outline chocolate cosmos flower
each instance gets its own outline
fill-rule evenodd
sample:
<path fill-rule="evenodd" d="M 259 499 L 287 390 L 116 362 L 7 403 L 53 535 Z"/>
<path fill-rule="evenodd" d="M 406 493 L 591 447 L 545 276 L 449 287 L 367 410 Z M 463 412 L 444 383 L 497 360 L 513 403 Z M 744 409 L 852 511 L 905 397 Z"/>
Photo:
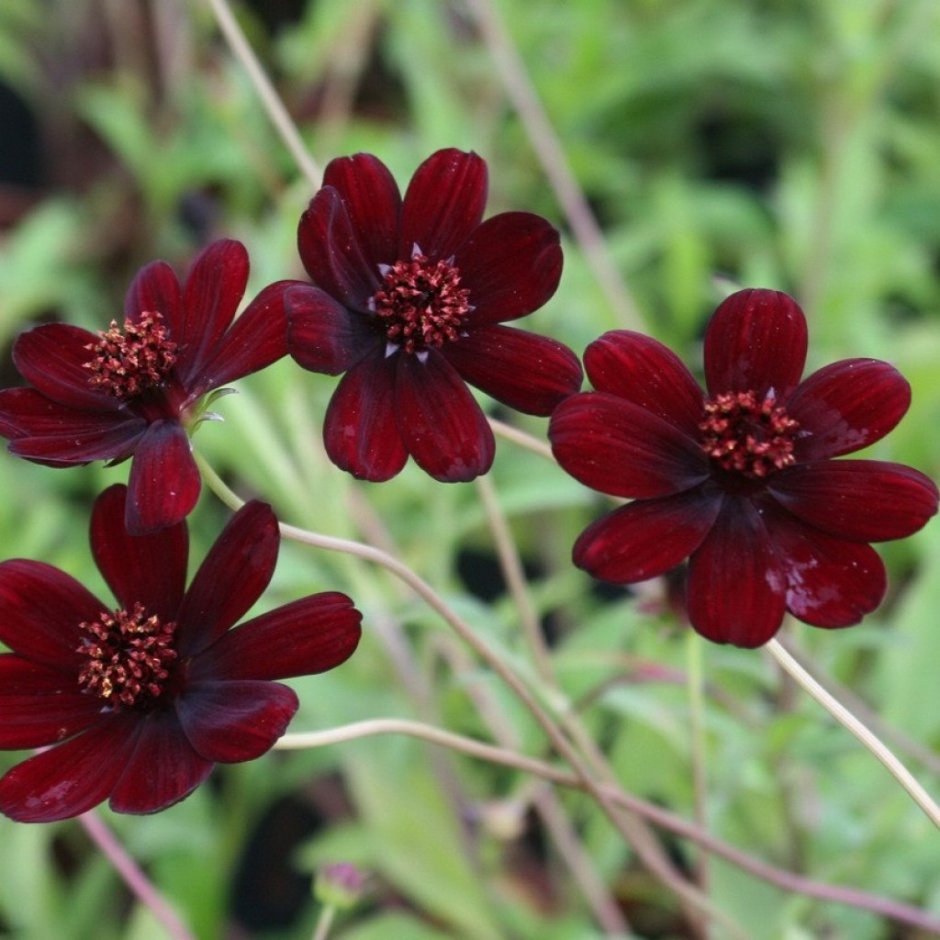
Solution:
<path fill-rule="evenodd" d="M 166 262 L 152 262 L 138 273 L 126 296 L 123 328 L 113 321 L 109 330 L 97 334 L 65 323 L 44 324 L 21 335 L 12 348 L 16 367 L 31 387 L 0 390 L 0 435 L 10 439 L 10 452 L 36 462 L 61 467 L 101 460 L 116 462 L 133 456 L 130 474 L 127 524 L 130 531 L 139 534 L 179 522 L 191 511 L 199 495 L 200 481 L 187 434 L 205 415 L 206 393 L 262 368 L 286 354 L 285 290 L 295 282 L 284 281 L 267 287 L 232 324 L 246 286 L 249 268 L 248 253 L 238 241 L 222 240 L 207 247 L 196 260 L 183 287 Z"/>
<path fill-rule="evenodd" d="M 52 747 L 12 768 L 0 781 L 0 810 L 16 820 L 38 822 L 75 816 L 108 799 L 115 812 L 151 813 L 181 800 L 206 779 L 214 764 L 251 760 L 265 753 L 282 733 L 299 705 L 294 691 L 272 680 L 326 671 L 347 660 L 360 638 L 360 615 L 346 595 L 331 592 L 305 597 L 229 629 L 256 601 L 273 575 L 280 540 L 276 519 L 267 504 L 250 502 L 233 517 L 185 590 L 189 538 L 185 521 L 139 538 L 127 534 L 124 524 L 126 488 L 116 484 L 98 497 L 92 514 L 91 541 L 95 561 L 119 602 L 112 610 L 66 573 L 41 562 L 17 559 L 0 563 L 0 638 L 13 652 L 0 655 L 0 749 Z"/>
<path fill-rule="evenodd" d="M 476 154 L 444 149 L 432 155 L 416 172 L 403 199 L 389 170 L 377 158 L 364 154 L 332 161 L 326 169 L 323 188 L 313 198 L 299 225 L 299 254 L 316 287 L 292 289 L 289 298 L 289 352 L 303 368 L 332 375 L 345 374 L 331 400 L 325 419 L 324 440 L 331 461 L 358 477 L 373 481 L 388 480 L 401 470 L 409 455 L 432 477 L 447 482 L 470 480 L 491 468 L 495 441 L 484 415 L 464 383 L 469 382 L 501 402 L 528 414 L 548 415 L 557 403 L 580 388 L 582 373 L 576 356 L 559 342 L 499 324 L 520 318 L 542 306 L 555 292 L 563 265 L 558 233 L 540 216 L 510 211 L 482 221 L 487 191 L 487 164 Z"/>
<path fill-rule="evenodd" d="M 825 628 L 853 625 L 880 603 L 886 584 L 884 565 L 868 543 L 905 537 L 921 528 L 937 510 L 938 490 L 931 480 L 907 466 L 869 460 L 832 460 L 878 441 L 895 426 L 910 405 L 910 387 L 889 364 L 868 358 L 835 362 L 800 381 L 808 349 L 804 313 L 787 294 L 749 289 L 732 295 L 718 308 L 705 333 L 705 394 L 675 354 L 654 339 L 628 331 L 608 332 L 586 349 L 585 368 L 596 390 L 566 399 L 553 414 L 549 432 L 557 461 L 578 480 L 601 492 L 635 500 L 592 523 L 574 544 L 574 563 L 599 578 L 617 583 L 636 582 L 660 575 L 689 558 L 687 610 L 694 629 L 712 641 L 754 648 L 774 637 L 786 610 L 807 623 Z"/>

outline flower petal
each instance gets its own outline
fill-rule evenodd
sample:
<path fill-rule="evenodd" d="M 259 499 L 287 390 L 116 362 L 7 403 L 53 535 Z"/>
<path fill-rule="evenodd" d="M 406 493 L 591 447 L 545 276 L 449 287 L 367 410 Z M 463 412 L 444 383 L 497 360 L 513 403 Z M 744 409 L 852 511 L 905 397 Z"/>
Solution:
<path fill-rule="evenodd" d="M 703 412 L 703 393 L 693 376 L 676 354 L 656 340 L 633 331 L 617 330 L 606 333 L 589 345 L 584 354 L 585 369 L 595 389 L 626 399 L 670 422 L 694 439 L 699 437 L 699 425 Z"/>
<path fill-rule="evenodd" d="M 196 655 L 224 633 L 255 603 L 269 583 L 276 565 L 280 537 L 276 518 L 269 504 L 253 501 L 243 505 L 232 518 L 209 551 L 195 575 L 179 610 L 178 629 L 178 645 L 182 655 Z"/>
<path fill-rule="evenodd" d="M 388 357 L 380 350 L 361 361 L 343 377 L 332 397 L 325 415 L 323 433 L 325 447 L 331 461 L 338 467 L 358 478 L 374 482 L 385 481 L 397 475 L 404 466 L 408 455 L 398 429 L 394 389 L 395 383 L 396 357 Z"/>
<path fill-rule="evenodd" d="M 89 370 L 84 365 L 92 359 L 91 347 L 99 341 L 99 335 L 66 323 L 49 323 L 22 333 L 14 343 L 12 355 L 15 366 L 25 380 L 48 398 L 74 409 L 112 413 L 117 412 L 121 406 L 117 398 L 91 386 Z"/>
<path fill-rule="evenodd" d="M 128 534 L 125 523 L 127 487 L 117 484 L 102 492 L 96 500 L 92 512 L 90 528 L 91 547 L 97 566 L 122 607 L 130 611 L 138 601 L 149 613 L 158 615 L 163 621 L 175 621 L 185 588 L 188 557 L 188 530 L 185 522 L 179 522 L 145 535 L 135 536 Z"/>
<path fill-rule="evenodd" d="M 900 373 L 887 363 L 870 359 L 851 359 L 834 363 L 817 371 L 798 386 L 785 405 L 789 416 L 799 422 L 800 432 L 796 442 L 796 455 L 799 462 L 829 458 L 856 451 L 879 440 L 894 428 L 906 412 L 911 400 L 910 386 Z"/>
<path fill-rule="evenodd" d="M 183 301 L 177 316 L 170 321 L 170 336 L 177 344 L 177 371 L 184 384 L 204 370 L 206 363 L 213 358 L 222 338 L 232 321 L 246 288 L 249 271 L 249 257 L 245 248 L 239 241 L 224 239 L 211 243 L 197 256 L 187 277 L 183 291 Z"/>
<path fill-rule="evenodd" d="M 24 658 L 74 677 L 80 666 L 80 657 L 76 651 L 80 640 L 79 624 L 95 620 L 108 607 L 71 576 L 50 565 L 36 561 L 13 559 L 0 563 L 0 640 L 11 650 Z"/>
<path fill-rule="evenodd" d="M 861 460 L 839 460 L 795 465 L 773 475 L 768 481 L 768 490 L 783 506 L 800 519 L 838 538 L 862 542 L 878 542 L 906 537 L 919 530 L 938 510 L 938 490 L 933 481 L 910 467 L 888 462 Z"/>
<path fill-rule="evenodd" d="M 441 482 L 465 482 L 487 472 L 491 467 L 495 451 L 495 439 L 484 414 L 456 370 L 437 351 L 431 350 L 423 363 L 417 355 L 399 353 L 396 392 L 399 430 L 407 450 L 423 470 Z"/>
<path fill-rule="evenodd" d="M 137 273 L 125 296 L 124 309 L 124 318 L 136 321 L 143 312 L 159 312 L 175 334 L 182 319 L 183 296 L 179 281 L 172 267 L 164 261 L 155 261 L 148 264 Z"/>
<path fill-rule="evenodd" d="M 374 328 L 374 319 L 349 310 L 325 292 L 312 286 L 301 286 L 288 291 L 286 302 L 288 317 L 288 348 L 291 355 L 300 366 L 314 372 L 336 375 L 345 372 L 371 352 L 377 352 L 384 347 L 383 337 Z"/>
<path fill-rule="evenodd" d="M 773 389 L 778 399 L 785 398 L 798 383 L 805 363 L 808 339 L 805 316 L 794 300 L 784 293 L 760 288 L 735 292 L 719 306 L 706 329 L 704 349 L 704 364 L 708 390 L 712 396 L 723 393 L 752 390 L 762 397 Z"/>
<path fill-rule="evenodd" d="M 129 496 L 127 500 L 125 521 L 128 532 L 133 535 L 143 535 L 180 522 L 189 514 L 197 502 L 201 488 L 200 475 L 192 455 L 189 439 L 183 427 L 177 421 L 159 420 L 150 425 L 140 440 L 135 451 L 128 482 Z"/>
<path fill-rule="evenodd" d="M 505 212 L 482 222 L 459 248 L 455 260 L 461 279 L 461 286 L 470 289 L 469 303 L 474 307 L 467 321 L 472 327 L 521 318 L 542 306 L 555 294 L 561 275 L 563 259 L 558 232 L 545 220 L 534 214 L 523 212 Z"/>
<path fill-rule="evenodd" d="M 550 415 L 559 402 L 580 389 L 582 378 L 580 363 L 572 351 L 557 341 L 510 327 L 492 326 L 473 330 L 458 340 L 444 345 L 440 352 L 465 380 L 508 406 L 525 413 L 545 416 Z"/>
<path fill-rule="evenodd" d="M 298 230 L 298 246 L 301 259 L 314 284 L 346 306 L 368 314 L 368 302 L 380 285 L 380 272 L 378 267 L 367 259 L 360 241 L 360 233 L 352 224 L 345 204 L 340 193 L 331 187 L 323 187 L 314 197 L 301 217 Z"/>
<path fill-rule="evenodd" d="M 398 187 L 391 173 L 379 159 L 369 154 L 360 153 L 352 156 L 333 159 L 325 168 L 323 184 L 337 189 L 345 204 L 352 228 L 358 233 L 360 245 L 366 261 L 372 265 L 393 264 L 398 258 L 398 235 L 402 199 Z"/>
<path fill-rule="evenodd" d="M 774 552 L 763 520 L 749 500 L 726 497 L 723 509 L 706 539 L 690 559 L 687 602 L 689 619 L 698 633 L 715 643 L 728 643 L 748 648 L 761 646 L 773 637 L 780 627 L 785 612 L 787 581 L 784 569 Z"/>
<path fill-rule="evenodd" d="M 136 715 L 137 724 L 136 745 L 132 753 L 123 760 L 122 773 L 112 789 L 109 804 L 114 812 L 138 814 L 152 813 L 166 808 L 188 796 L 206 779 L 213 768 L 214 763 L 196 753 L 183 731 L 175 711 L 167 710 L 154 710 L 142 717 Z"/>
<path fill-rule="evenodd" d="M 41 747 L 59 742 L 97 722 L 101 717 L 100 699 L 80 693 L 76 674 L 70 675 L 29 661 L 13 654 L 1 654 L 0 659 L 0 749 L 15 749 Z"/>
<path fill-rule="evenodd" d="M 300 704 L 295 692 L 284 685 L 265 681 L 243 680 L 196 683 L 191 685 L 177 703 L 177 713 L 184 732 L 197 753 L 213 762 L 233 763 L 255 759 L 269 750 L 286 729 Z"/>
<path fill-rule="evenodd" d="M 677 566 L 699 547 L 711 528 L 722 506 L 722 498 L 719 492 L 703 493 L 701 488 L 673 496 L 647 500 L 639 500 L 619 508 L 595 521 L 578 537 L 573 549 L 573 562 L 596 578 L 618 584 L 632 583 L 656 577 Z"/>
<path fill-rule="evenodd" d="M 261 615 L 226 633 L 193 660 L 190 671 L 195 682 L 216 679 L 247 679 L 272 680 L 319 673 L 332 669 L 348 659 L 357 647 L 361 633 L 361 614 L 346 595 L 336 592 L 325 592 L 306 597 Z"/>
<path fill-rule="evenodd" d="M 693 488 L 706 479 L 709 471 L 705 458 L 696 442 L 667 421 L 648 410 L 604 392 L 586 392 L 572 396 L 561 403 L 552 416 L 548 430 L 553 452 L 563 469 L 589 487 L 611 495 L 635 498 L 650 498 L 670 495 Z"/>
<path fill-rule="evenodd" d="M 450 258 L 482 220 L 487 195 L 488 177 L 486 163 L 476 153 L 444 148 L 432 154 L 414 173 L 404 197 L 398 259 L 409 258 L 416 243 L 425 255 L 433 260 Z"/>
<path fill-rule="evenodd" d="M 787 580 L 787 608 L 796 618 L 815 626 L 830 628 L 844 627 L 857 623 L 880 604 L 885 594 L 887 583 L 885 568 L 877 553 L 867 544 L 836 539 L 810 526 L 804 524 L 785 511 L 769 508 L 768 523 L 777 555 L 783 566 Z"/>
<path fill-rule="evenodd" d="M 50 822 L 80 815 L 103 801 L 109 795 L 123 771 L 134 744 L 136 716 L 129 715 L 109 717 L 88 730 L 13 767 L 0 781 L 0 811 L 15 820 L 22 822 Z"/>

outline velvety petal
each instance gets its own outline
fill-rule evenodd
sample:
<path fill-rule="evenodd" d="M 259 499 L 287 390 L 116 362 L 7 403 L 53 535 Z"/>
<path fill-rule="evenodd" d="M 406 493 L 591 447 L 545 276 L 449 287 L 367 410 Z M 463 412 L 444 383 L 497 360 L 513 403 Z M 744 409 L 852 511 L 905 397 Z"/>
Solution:
<path fill-rule="evenodd" d="M 461 286 L 470 289 L 469 303 L 474 307 L 467 322 L 474 327 L 523 317 L 545 304 L 555 293 L 560 279 L 563 261 L 558 232 L 544 219 L 526 212 L 506 212 L 493 217 L 482 223 L 458 250 L 455 260 L 461 279 Z"/>
<path fill-rule="evenodd" d="M 777 555 L 783 566 L 787 581 L 786 607 L 796 618 L 815 626 L 831 628 L 845 627 L 857 623 L 880 604 L 885 594 L 887 583 L 885 568 L 877 553 L 867 544 L 836 539 L 800 521 L 784 511 L 771 509 L 767 522 Z"/>
<path fill-rule="evenodd" d="M 564 345 L 552 339 L 505 326 L 492 326 L 473 330 L 456 341 L 445 344 L 440 352 L 465 380 L 508 406 L 525 413 L 545 416 L 550 415 L 559 402 L 580 389 L 583 374 L 577 356 Z"/>
<path fill-rule="evenodd" d="M 324 444 L 331 461 L 337 466 L 358 478 L 376 482 L 388 480 L 400 472 L 407 459 L 407 452 L 399 431 L 396 416 L 395 391 L 396 356 L 388 357 L 380 350 L 361 361 L 344 376 L 333 395 L 326 412 L 323 429 Z"/>
<path fill-rule="evenodd" d="M 350 657 L 359 643 L 361 615 L 347 596 L 337 592 L 325 592 L 303 598 L 259 616 L 226 633 L 191 663 L 191 675 L 194 681 L 218 679 L 249 679 L 268 680 L 320 673 L 336 667 Z"/>
<path fill-rule="evenodd" d="M 353 226 L 344 202 L 339 192 L 331 187 L 323 187 L 314 197 L 301 217 L 298 230 L 298 246 L 301 259 L 313 282 L 344 305 L 368 314 L 368 302 L 380 285 L 380 271 L 376 265 L 368 260 L 360 243 L 360 232 Z"/>
<path fill-rule="evenodd" d="M 121 406 L 117 398 L 92 386 L 90 382 L 90 372 L 84 365 L 91 360 L 93 354 L 89 348 L 100 340 L 97 334 L 66 323 L 49 323 L 24 332 L 15 341 L 12 352 L 14 364 L 25 380 L 43 394 L 57 402 L 78 410 L 106 412 L 117 412 Z"/>
<path fill-rule="evenodd" d="M 819 370 L 799 385 L 786 403 L 788 415 L 799 422 L 800 430 L 795 450 L 799 462 L 829 458 L 856 451 L 879 440 L 894 428 L 909 408 L 911 397 L 910 385 L 889 363 L 870 359 L 851 359 L 834 363 Z"/>
<path fill-rule="evenodd" d="M 52 400 L 32 388 L 20 387 L 0 391 L 0 435 L 12 440 L 9 449 L 11 453 L 33 461 L 53 466 L 66 466 L 85 463 L 95 460 L 119 460 L 129 455 L 146 428 L 146 422 L 134 414 L 111 411 L 87 411 L 73 409 Z"/>
<path fill-rule="evenodd" d="M 589 345 L 584 354 L 585 369 L 595 389 L 624 398 L 674 424 L 691 437 L 699 438 L 698 426 L 703 414 L 703 393 L 693 376 L 677 355 L 657 340 L 632 331 L 618 330 L 606 333 Z"/>
<path fill-rule="evenodd" d="M 101 717 L 100 699 L 80 693 L 76 674 L 70 675 L 29 661 L 12 654 L 0 654 L 0 749 L 15 749 L 41 747 L 59 742 L 97 722 Z"/>
<path fill-rule="evenodd" d="M 862 542 L 878 542 L 906 537 L 919 530 L 937 512 L 938 490 L 932 480 L 912 468 L 894 463 L 864 460 L 838 460 L 796 465 L 773 475 L 768 482 L 768 491 L 790 512 L 814 526 L 839 538 Z"/>
<path fill-rule="evenodd" d="M 148 264 L 137 273 L 125 296 L 124 309 L 125 318 L 135 321 L 145 312 L 159 312 L 175 334 L 178 326 L 182 321 L 183 296 L 179 281 L 172 267 L 164 261 L 155 261 Z"/>
<path fill-rule="evenodd" d="M 359 243 L 366 260 L 374 266 L 394 263 L 398 258 L 398 238 L 401 204 L 401 197 L 397 184 L 387 167 L 377 158 L 369 154 L 360 153 L 352 156 L 333 159 L 325 168 L 323 184 L 337 189 L 343 200 L 353 229 L 359 234 Z"/>
<path fill-rule="evenodd" d="M 435 260 L 450 258 L 482 220 L 486 201 L 488 184 L 486 163 L 476 153 L 443 148 L 430 156 L 415 172 L 404 197 L 398 258 L 410 258 L 414 244 L 428 257 Z"/>
<path fill-rule="evenodd" d="M 808 338 L 805 316 L 794 300 L 784 293 L 761 289 L 750 289 L 732 294 L 719 306 L 706 329 L 704 348 L 704 363 L 707 386 L 712 396 L 728 392 L 753 390 L 762 396 L 773 389 L 781 400 L 798 384 L 805 364 Z"/>
<path fill-rule="evenodd" d="M 137 536 L 129 535 L 125 526 L 127 488 L 119 484 L 110 487 L 98 496 L 93 507 L 90 526 L 91 547 L 97 566 L 122 607 L 129 610 L 139 601 L 150 614 L 156 614 L 164 621 L 175 621 L 185 588 L 188 557 L 188 533 L 186 523 L 182 521 L 145 535 Z"/>
<path fill-rule="evenodd" d="M 299 705 L 296 694 L 286 686 L 274 682 L 243 680 L 197 683 L 189 687 L 177 703 L 177 713 L 184 732 L 195 751 L 209 761 L 229 763 L 252 760 L 267 752 L 284 732 Z"/>
<path fill-rule="evenodd" d="M 781 625 L 786 606 L 787 582 L 785 571 L 775 554 L 763 520 L 749 500 L 726 497 L 723 509 L 703 544 L 691 557 L 688 581 L 688 617 L 697 632 L 712 641 L 750 648 L 761 646 L 773 637 Z"/>
<path fill-rule="evenodd" d="M 204 649 L 227 630 L 255 603 L 269 583 L 276 565 L 280 537 L 276 518 L 269 504 L 253 501 L 246 504 L 233 516 L 204 559 L 193 579 L 179 611 L 178 636 L 179 649 L 183 655 L 194 655 Z"/>
<path fill-rule="evenodd" d="M 134 751 L 124 761 L 123 771 L 114 786 L 108 803 L 114 812 L 138 814 L 148 814 L 167 808 L 187 796 L 207 778 L 215 764 L 195 752 L 182 729 L 175 711 L 167 710 L 156 710 L 139 719 Z"/>
<path fill-rule="evenodd" d="M 43 562 L 19 559 L 0 562 L 0 639 L 9 649 L 23 657 L 71 676 L 75 675 L 80 663 L 79 655 L 76 651 L 80 640 L 79 623 L 96 620 L 101 612 L 109 608 L 71 576 Z"/>
<path fill-rule="evenodd" d="M 0 811 L 18 822 L 48 822 L 78 816 L 105 800 L 124 770 L 126 761 L 133 749 L 136 716 L 129 715 L 110 717 L 84 732 L 13 767 L 0 781 Z"/>
<path fill-rule="evenodd" d="M 555 411 L 549 424 L 549 436 L 556 459 L 567 472 L 589 487 L 611 495 L 635 498 L 650 498 L 670 495 L 693 488 L 706 479 L 709 471 L 706 459 L 695 441 L 668 422 L 649 411 L 632 403 L 603 392 L 588 392 L 575 395 L 562 402 Z"/>
<path fill-rule="evenodd" d="M 304 286 L 289 290 L 286 300 L 288 315 L 288 348 L 291 355 L 300 366 L 314 372 L 337 375 L 347 371 L 371 352 L 377 352 L 384 348 L 384 338 L 374 327 L 373 318 L 349 310 L 319 288 Z"/>
<path fill-rule="evenodd" d="M 439 354 L 432 350 L 423 363 L 417 355 L 399 353 L 396 392 L 399 429 L 406 449 L 424 471 L 441 482 L 465 482 L 487 472 L 491 467 L 495 452 L 495 440 L 485 416 L 456 370 Z"/>
<path fill-rule="evenodd" d="M 134 456 L 129 477 L 125 521 L 128 532 L 135 535 L 142 535 L 164 527 L 177 524 L 189 514 L 197 502 L 201 487 L 199 472 L 192 455 L 189 439 L 183 427 L 175 421 L 159 420 L 150 425 L 138 443 Z"/>
<path fill-rule="evenodd" d="M 717 517 L 722 505 L 722 495 L 716 491 L 706 494 L 698 489 L 673 496 L 648 500 L 638 500 L 619 508 L 595 521 L 578 538 L 573 549 L 573 562 L 596 578 L 619 584 L 632 583 L 658 576 L 679 565 L 700 546 Z"/>

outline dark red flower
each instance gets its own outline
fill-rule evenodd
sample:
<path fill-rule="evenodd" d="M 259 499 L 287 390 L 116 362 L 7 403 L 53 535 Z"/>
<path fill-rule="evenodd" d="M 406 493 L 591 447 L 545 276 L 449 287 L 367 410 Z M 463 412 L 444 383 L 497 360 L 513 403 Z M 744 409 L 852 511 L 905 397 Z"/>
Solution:
<path fill-rule="evenodd" d="M 489 470 L 494 457 L 494 436 L 466 381 L 507 405 L 529 414 L 548 415 L 559 401 L 580 388 L 582 373 L 576 356 L 559 342 L 501 324 L 527 315 L 544 304 L 556 291 L 563 263 L 558 233 L 540 216 L 510 211 L 482 221 L 487 191 L 487 165 L 478 155 L 450 149 L 436 152 L 418 168 L 403 199 L 389 170 L 374 156 L 363 154 L 331 161 L 322 186 L 299 221 L 299 254 L 316 287 L 296 288 L 289 293 L 289 350 L 303 368 L 332 375 L 345 374 L 333 396 L 325 418 L 324 441 L 334 464 L 370 482 L 388 480 L 402 469 L 409 455 L 430 475 L 444 482 L 467 481 Z"/>
<path fill-rule="evenodd" d="M 129 813 L 153 813 L 181 800 L 206 779 L 214 764 L 251 760 L 265 753 L 282 733 L 299 705 L 293 689 L 272 680 L 326 671 L 347 660 L 360 640 L 360 615 L 346 595 L 332 592 L 305 597 L 229 629 L 255 603 L 273 575 L 279 544 L 277 520 L 267 504 L 250 502 L 233 517 L 185 589 L 189 538 L 185 521 L 144 536 L 129 536 L 124 525 L 126 487 L 117 484 L 98 496 L 91 518 L 91 544 L 96 563 L 117 598 L 118 609 L 109 608 L 69 575 L 43 562 L 15 559 L 0 563 L 0 639 L 13 652 L 0 655 L 0 749 L 52 747 L 12 768 L 0 781 L 0 811 L 17 820 L 38 822 L 73 817 L 108 799 L 112 810 Z"/>
<path fill-rule="evenodd" d="M 167 263 L 158 261 L 143 268 L 132 282 L 125 301 L 123 327 L 112 321 L 110 329 L 97 334 L 65 323 L 46 324 L 21 334 L 13 348 L 14 364 L 30 386 L 0 391 L 0 435 L 10 439 L 10 452 L 45 465 L 64 467 L 97 460 L 120 461 L 132 456 L 127 524 L 130 531 L 139 534 L 179 522 L 193 509 L 201 487 L 187 434 L 206 416 L 206 393 L 267 366 L 286 354 L 285 291 L 295 282 L 283 281 L 268 287 L 232 322 L 246 287 L 249 265 L 247 251 L 238 241 L 224 240 L 213 243 L 200 254 L 183 286 Z"/>
<path fill-rule="evenodd" d="M 549 431 L 556 459 L 576 479 L 601 492 L 635 500 L 589 525 L 574 545 L 574 562 L 599 579 L 628 584 L 663 574 L 689 558 L 687 610 L 693 628 L 712 641 L 756 648 L 775 636 L 786 610 L 811 625 L 831 628 L 854 624 L 881 602 L 886 586 L 884 565 L 867 543 L 902 538 L 920 529 L 937 510 L 938 492 L 933 481 L 907 466 L 870 460 L 832 460 L 880 440 L 898 423 L 910 404 L 910 388 L 902 376 L 887 363 L 866 358 L 838 361 L 800 381 L 808 347 L 804 313 L 788 295 L 768 290 L 745 290 L 731 296 L 718 308 L 705 333 L 705 394 L 677 356 L 654 339 L 628 331 L 608 332 L 586 349 L 585 368 L 596 390 L 569 398 L 554 412 Z"/>

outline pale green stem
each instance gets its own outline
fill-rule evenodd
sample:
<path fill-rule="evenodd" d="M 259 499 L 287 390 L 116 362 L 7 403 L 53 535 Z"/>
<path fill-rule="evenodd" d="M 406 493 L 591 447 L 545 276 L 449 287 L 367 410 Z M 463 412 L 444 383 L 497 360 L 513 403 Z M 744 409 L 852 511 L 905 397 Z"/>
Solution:
<path fill-rule="evenodd" d="M 336 915 L 336 907 L 331 904 L 325 904 L 318 918 L 312 940 L 327 940 L 331 928 Z"/>
<path fill-rule="evenodd" d="M 550 445 L 528 433 L 497 419 L 490 417 L 488 421 L 494 433 L 501 437 L 529 450 L 538 455 L 554 462 L 554 457 Z"/>
<path fill-rule="evenodd" d="M 859 740 L 861 744 L 875 756 L 895 778 L 933 823 L 936 827 L 940 828 L 940 807 L 887 746 L 866 726 L 839 701 L 825 689 L 776 640 L 771 640 L 766 647 L 768 651 L 785 671 L 814 699 Z"/>
<path fill-rule="evenodd" d="M 689 702 L 692 770 L 695 818 L 702 830 L 708 831 L 707 785 L 707 747 L 704 723 L 705 710 L 704 675 L 704 642 L 694 630 L 686 630 L 687 686 Z M 698 861 L 698 879 L 703 891 L 708 891 L 710 881 L 707 855 L 703 854 Z"/>

